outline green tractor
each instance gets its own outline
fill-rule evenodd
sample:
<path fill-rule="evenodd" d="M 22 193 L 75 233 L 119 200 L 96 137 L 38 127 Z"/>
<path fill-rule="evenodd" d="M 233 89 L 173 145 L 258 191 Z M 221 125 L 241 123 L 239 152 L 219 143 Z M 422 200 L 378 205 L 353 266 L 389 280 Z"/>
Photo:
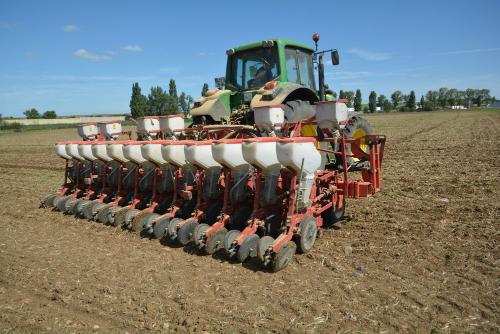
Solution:
<path fill-rule="evenodd" d="M 289 110 L 288 115 L 295 115 L 290 119 L 284 119 L 288 122 L 295 122 L 315 114 L 315 103 L 319 101 L 334 100 L 324 80 L 324 55 L 330 52 L 332 65 L 339 65 L 339 55 L 336 49 L 318 51 L 319 34 L 313 34 L 315 48 L 296 42 L 285 39 L 265 40 L 226 50 L 228 57 L 227 61 L 226 76 L 215 79 L 217 89 L 208 90 L 205 95 L 196 100 L 191 113 L 194 125 L 225 124 L 235 124 L 254 125 L 254 109 L 263 106 L 285 105 Z M 372 132 L 370 127 L 366 121 L 358 117 L 352 117 L 350 122 L 342 128 L 343 135 L 353 138 L 361 137 Z M 316 130 L 311 129 L 302 135 L 310 136 L 316 136 Z M 317 67 L 319 86 L 317 90 L 314 72 Z"/>
<path fill-rule="evenodd" d="M 227 50 L 228 58 L 227 62 L 226 77 L 216 79 L 217 90 L 210 90 L 202 97 L 196 101 L 191 113 L 195 124 L 212 124 L 219 123 L 242 124 L 253 124 L 253 108 L 262 106 L 284 104 L 296 101 L 302 101 L 291 105 L 296 108 L 305 108 L 309 105 L 326 98 L 324 81 L 323 56 L 326 52 L 330 51 L 332 55 L 332 63 L 336 66 L 339 62 L 338 50 L 317 51 L 303 44 L 284 39 L 273 39 L 249 44 Z M 319 79 L 319 91 L 317 91 L 314 75 L 314 64 L 318 65 Z M 315 34 L 316 47 L 320 36 Z"/>

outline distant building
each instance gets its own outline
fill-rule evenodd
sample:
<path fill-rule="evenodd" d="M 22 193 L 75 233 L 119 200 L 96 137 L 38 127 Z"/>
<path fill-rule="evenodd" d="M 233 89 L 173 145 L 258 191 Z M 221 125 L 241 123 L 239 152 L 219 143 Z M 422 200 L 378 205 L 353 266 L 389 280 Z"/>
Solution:
<path fill-rule="evenodd" d="M 460 105 L 454 105 L 456 106 L 451 106 L 451 109 L 456 110 L 464 110 L 468 109 L 464 106 Z"/>
<path fill-rule="evenodd" d="M 488 108 L 500 108 L 500 100 L 497 100 L 492 103 L 488 105 Z"/>

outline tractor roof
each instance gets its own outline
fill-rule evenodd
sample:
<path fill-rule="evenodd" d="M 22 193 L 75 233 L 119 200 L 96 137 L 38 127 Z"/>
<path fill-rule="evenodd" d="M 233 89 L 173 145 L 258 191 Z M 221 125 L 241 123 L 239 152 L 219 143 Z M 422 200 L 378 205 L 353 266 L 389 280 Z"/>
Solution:
<path fill-rule="evenodd" d="M 270 39 L 273 41 L 277 44 L 287 45 L 299 47 L 307 50 L 314 51 L 314 49 L 304 44 L 293 41 L 286 39 Z M 262 45 L 262 41 L 258 41 L 260 42 L 256 42 L 236 47 L 236 48 L 233 49 L 237 52 L 241 51 L 255 48 L 263 46 Z"/>

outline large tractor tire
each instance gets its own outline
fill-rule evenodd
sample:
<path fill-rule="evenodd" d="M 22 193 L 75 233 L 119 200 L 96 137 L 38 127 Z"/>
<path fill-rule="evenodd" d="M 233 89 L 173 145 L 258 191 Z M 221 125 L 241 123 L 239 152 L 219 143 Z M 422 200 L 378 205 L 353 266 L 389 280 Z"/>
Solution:
<path fill-rule="evenodd" d="M 372 129 L 368 122 L 364 119 L 360 117 L 353 117 L 352 121 L 342 130 L 342 134 L 347 138 L 357 139 L 373 133 Z M 360 147 L 365 153 L 369 153 L 369 149 L 368 145 L 362 139 L 360 142 Z M 359 159 L 355 157 L 347 157 L 347 161 L 350 165 L 359 161 Z M 346 153 L 351 154 L 350 144 L 346 144 Z"/>

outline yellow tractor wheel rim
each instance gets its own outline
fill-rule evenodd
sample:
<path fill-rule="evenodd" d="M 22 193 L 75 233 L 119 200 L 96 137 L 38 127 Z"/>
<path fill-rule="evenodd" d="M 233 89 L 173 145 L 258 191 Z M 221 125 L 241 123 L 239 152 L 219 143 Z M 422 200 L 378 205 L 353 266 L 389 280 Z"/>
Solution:
<path fill-rule="evenodd" d="M 357 139 L 365 136 L 366 134 L 364 130 L 360 128 L 359 128 L 357 129 L 356 129 L 352 137 L 353 139 Z M 364 140 L 360 140 L 360 147 L 363 152 L 367 152 L 368 148 L 368 146 L 365 142 Z"/>
<path fill-rule="evenodd" d="M 307 137 L 317 137 L 318 134 L 317 131 L 316 127 L 312 125 L 303 125 L 302 128 L 301 133 L 302 131 L 302 136 Z M 320 142 L 318 141 L 316 145 L 318 149 L 320 146 Z"/>

